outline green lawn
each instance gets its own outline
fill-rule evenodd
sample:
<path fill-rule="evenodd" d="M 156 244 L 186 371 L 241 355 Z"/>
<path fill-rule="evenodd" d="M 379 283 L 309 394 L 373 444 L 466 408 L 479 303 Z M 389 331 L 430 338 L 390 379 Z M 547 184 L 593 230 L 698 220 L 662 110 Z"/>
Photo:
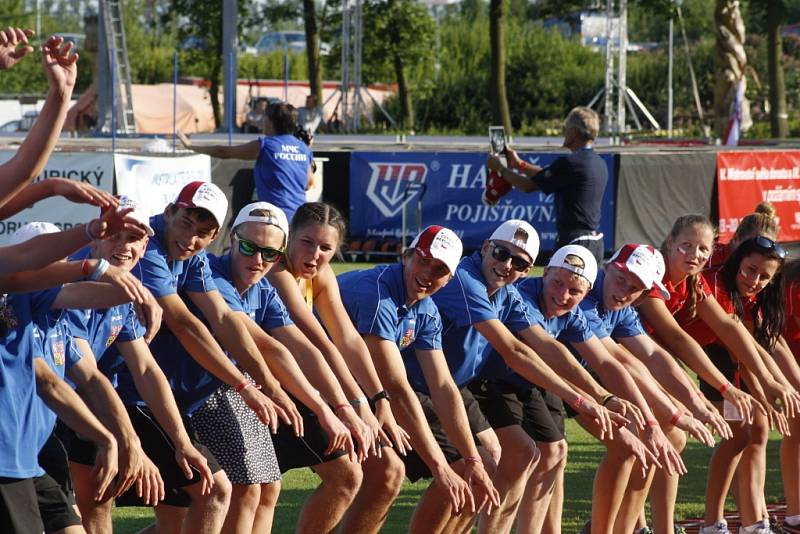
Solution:
<path fill-rule="evenodd" d="M 570 450 L 566 471 L 566 496 L 563 514 L 563 532 L 572 534 L 578 531 L 590 515 L 594 472 L 603 454 L 603 446 L 571 420 L 567 420 L 567 433 Z M 681 480 L 676 511 L 676 520 L 702 516 L 707 468 L 712 450 L 691 440 L 682 456 L 689 471 Z M 307 468 L 288 473 L 283 480 L 283 490 L 277 508 L 274 532 L 281 534 L 293 532 L 296 519 L 305 498 L 318 481 L 316 475 Z M 383 531 L 389 533 L 405 532 L 413 509 L 427 483 L 412 484 L 407 481 L 399 497 L 393 506 Z M 148 508 L 121 508 L 114 511 L 114 533 L 132 534 L 151 523 L 152 511 Z M 778 459 L 779 437 L 773 434 L 769 443 L 766 494 L 768 503 L 782 499 L 782 487 Z M 370 268 L 370 264 L 343 263 L 334 265 L 335 272 L 339 273 L 354 269 Z M 535 268 L 535 275 L 541 274 L 541 268 Z"/>
<path fill-rule="evenodd" d="M 566 422 L 570 449 L 566 472 L 566 497 L 563 514 L 564 533 L 576 533 L 590 515 L 593 475 L 602 454 L 602 446 L 572 420 Z M 681 480 L 676 511 L 676 520 L 702 516 L 707 466 L 712 450 L 691 440 L 683 456 L 684 461 L 689 471 Z M 284 478 L 282 494 L 278 504 L 274 532 L 281 534 L 292 533 L 302 502 L 319 479 L 307 468 L 288 473 Z M 426 484 L 422 483 L 412 484 L 407 482 L 392 509 L 383 531 L 389 533 L 406 532 L 410 515 Z M 114 510 L 114 533 L 132 534 L 150 523 L 153 512 L 147 508 L 127 508 Z M 782 490 L 778 459 L 779 439 L 775 435 L 769 442 L 766 493 L 768 502 L 774 502 L 782 498 Z"/>

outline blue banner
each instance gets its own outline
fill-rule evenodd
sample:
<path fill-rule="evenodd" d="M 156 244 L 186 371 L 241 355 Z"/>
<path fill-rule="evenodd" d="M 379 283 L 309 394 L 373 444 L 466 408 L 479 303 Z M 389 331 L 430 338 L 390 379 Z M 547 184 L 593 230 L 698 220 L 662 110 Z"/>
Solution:
<path fill-rule="evenodd" d="M 539 232 L 542 250 L 554 250 L 556 237 L 554 197 L 540 192 L 526 193 L 515 190 L 503 197 L 496 206 L 490 207 L 481 202 L 487 174 L 485 153 L 445 152 L 353 152 L 351 156 L 350 173 L 350 235 L 354 237 L 400 237 L 402 233 L 402 219 L 404 205 L 409 219 L 415 220 L 420 197 L 422 227 L 437 224 L 450 228 L 458 234 L 466 248 L 479 248 L 483 242 L 499 224 L 508 219 L 525 219 Z M 600 154 L 608 166 L 609 178 L 602 204 L 601 230 L 605 235 L 606 248 L 614 246 L 614 208 L 615 174 L 613 154 Z M 523 159 L 541 166 L 547 166 L 562 153 L 519 153 Z M 418 230 L 415 221 L 406 225 L 410 233 Z"/>

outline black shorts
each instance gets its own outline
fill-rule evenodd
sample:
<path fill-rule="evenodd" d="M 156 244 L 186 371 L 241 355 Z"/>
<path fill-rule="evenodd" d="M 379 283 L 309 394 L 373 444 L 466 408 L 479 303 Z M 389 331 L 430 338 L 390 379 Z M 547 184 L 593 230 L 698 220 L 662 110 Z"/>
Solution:
<path fill-rule="evenodd" d="M 346 450 L 338 450 L 328 455 L 324 454 L 330 441 L 328 436 L 320 424 L 316 415 L 307 407 L 292 396 L 292 398 L 303 419 L 304 427 L 304 437 L 297 437 L 294 433 L 294 427 L 283 424 L 279 425 L 277 434 L 273 435 L 272 439 L 281 474 L 296 468 L 309 467 L 328 462 L 345 455 Z"/>
<path fill-rule="evenodd" d="M 193 479 L 187 479 L 181 468 L 175 460 L 175 449 L 164 430 L 158 423 L 150 410 L 142 406 L 127 406 L 126 408 L 145 453 L 158 468 L 165 485 L 165 497 L 164 504 L 175 506 L 188 506 L 190 502 L 189 496 L 180 489 L 201 482 L 201 474 L 192 466 Z M 190 420 L 184 416 L 183 423 L 192 444 L 207 460 L 211 473 L 219 472 L 221 468 L 212 454 L 199 440 Z M 143 501 L 136 495 L 135 486 L 117 499 L 116 504 L 120 506 L 144 506 Z"/>
<path fill-rule="evenodd" d="M 433 403 L 429 395 L 417 391 L 417 395 L 429 426 L 436 441 L 450 464 L 460 459 L 461 455 L 449 440 L 434 409 Z M 476 443 L 480 444 L 476 435 L 492 427 L 484 416 L 477 401 L 470 390 L 465 387 L 460 390 L 470 428 Z M 423 478 L 431 478 L 431 473 L 428 467 L 413 449 L 404 459 L 407 477 L 413 482 Z"/>
<path fill-rule="evenodd" d="M 83 438 L 59 419 L 56 425 L 55 433 L 66 451 L 69 462 L 72 462 L 90 467 L 94 465 L 97 452 L 97 447 L 93 442 Z"/>
<path fill-rule="evenodd" d="M 739 376 L 738 372 L 738 364 L 724 346 L 715 343 L 703 347 L 709 358 L 718 370 L 734 385 L 744 391 L 749 393 L 749 390 Z M 716 402 L 722 402 L 723 398 L 719 391 L 704 380 L 700 379 L 700 389 L 709 401 Z"/>
<path fill-rule="evenodd" d="M 563 440 L 565 436 L 565 426 L 562 400 L 553 393 L 535 386 L 521 387 L 501 381 L 484 381 L 476 381 L 470 386 L 482 410 L 492 427 L 496 429 L 516 425 L 520 425 L 535 442 L 551 443 Z"/>
<path fill-rule="evenodd" d="M 67 451 L 54 431 L 40 451 L 38 457 L 39 464 L 44 470 L 58 485 L 65 495 L 71 505 L 75 504 L 74 491 L 74 487 L 69 469 Z M 46 526 L 47 523 L 43 513 L 43 517 Z"/>
<path fill-rule="evenodd" d="M 40 514 L 36 490 L 33 478 L 19 479 L 0 477 L 0 524 L 4 533 L 19 534 L 40 534 L 45 530 Z"/>
<path fill-rule="evenodd" d="M 40 515 L 44 526 L 44 532 L 47 534 L 61 530 L 71 526 L 78 526 L 82 524 L 80 518 L 75 512 L 73 507 L 74 503 L 62 490 L 58 482 L 46 473 L 45 475 L 34 479 L 34 483 Z"/>

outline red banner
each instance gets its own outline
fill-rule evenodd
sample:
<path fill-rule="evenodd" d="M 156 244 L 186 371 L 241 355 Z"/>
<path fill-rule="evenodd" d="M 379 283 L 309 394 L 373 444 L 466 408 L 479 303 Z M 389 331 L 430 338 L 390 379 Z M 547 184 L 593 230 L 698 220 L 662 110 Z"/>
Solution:
<path fill-rule="evenodd" d="M 717 175 L 719 210 L 719 230 L 721 242 L 727 242 L 732 236 L 742 218 L 753 212 L 757 204 L 763 201 L 770 201 L 776 209 L 780 227 L 778 241 L 800 241 L 800 151 L 764 151 L 762 152 L 720 152 L 717 156 Z"/>

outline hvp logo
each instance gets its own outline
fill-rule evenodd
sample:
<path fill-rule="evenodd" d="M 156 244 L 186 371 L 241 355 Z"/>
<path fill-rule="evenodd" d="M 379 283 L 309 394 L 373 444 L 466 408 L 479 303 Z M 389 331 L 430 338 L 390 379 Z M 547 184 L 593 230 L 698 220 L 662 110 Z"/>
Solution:
<path fill-rule="evenodd" d="M 385 217 L 395 216 L 403 207 L 407 203 L 419 195 L 423 187 L 428 169 L 424 163 L 369 162 L 372 172 L 367 189 L 367 196 L 378 208 Z"/>

